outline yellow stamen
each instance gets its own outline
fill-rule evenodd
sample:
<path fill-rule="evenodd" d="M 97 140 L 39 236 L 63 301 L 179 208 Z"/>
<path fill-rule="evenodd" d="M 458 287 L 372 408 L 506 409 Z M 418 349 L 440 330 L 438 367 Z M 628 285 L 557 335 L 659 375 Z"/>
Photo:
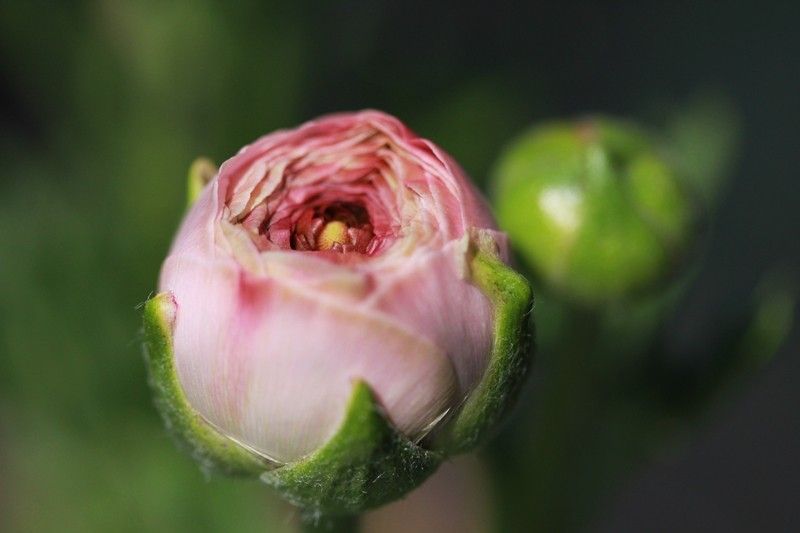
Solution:
<path fill-rule="evenodd" d="M 343 222 L 336 220 L 334 220 L 327 223 L 320 233 L 317 239 L 317 249 L 322 250 L 330 250 L 336 243 L 343 244 L 347 244 L 347 225 Z"/>

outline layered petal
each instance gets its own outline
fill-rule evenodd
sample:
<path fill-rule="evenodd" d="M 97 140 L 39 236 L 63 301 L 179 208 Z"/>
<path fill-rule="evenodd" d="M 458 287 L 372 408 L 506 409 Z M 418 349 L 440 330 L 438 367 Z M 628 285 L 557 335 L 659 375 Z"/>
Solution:
<path fill-rule="evenodd" d="M 274 461 L 287 462 L 299 459 L 323 445 L 339 426 L 354 382 L 360 379 L 372 386 L 393 424 L 411 439 L 418 439 L 449 409 L 458 390 L 458 381 L 450 360 L 440 348 L 386 316 L 342 305 L 332 298 L 321 299 L 301 286 L 292 286 L 275 279 L 255 279 L 245 273 L 237 273 L 223 264 L 210 268 L 189 258 L 175 258 L 166 268 L 164 287 L 172 292 L 177 304 L 174 341 L 177 372 L 190 403 L 205 419 L 227 435 Z M 194 283 L 185 282 L 189 278 L 205 285 L 200 292 Z"/>
<path fill-rule="evenodd" d="M 329 116 L 259 138 L 225 163 L 187 215 L 162 270 L 160 290 L 172 293 L 176 303 L 174 350 L 178 377 L 193 408 L 222 433 L 260 454 L 279 462 L 295 461 L 320 448 L 333 434 L 342 420 L 354 380 L 364 380 L 375 393 L 389 420 L 412 441 L 421 438 L 448 410 L 457 409 L 480 381 L 492 349 L 493 309 L 488 299 L 470 279 L 469 263 L 476 245 L 473 238 L 478 229 L 503 260 L 507 256 L 505 241 L 483 201 L 456 163 L 434 144 L 417 136 L 396 119 L 375 110 Z"/>

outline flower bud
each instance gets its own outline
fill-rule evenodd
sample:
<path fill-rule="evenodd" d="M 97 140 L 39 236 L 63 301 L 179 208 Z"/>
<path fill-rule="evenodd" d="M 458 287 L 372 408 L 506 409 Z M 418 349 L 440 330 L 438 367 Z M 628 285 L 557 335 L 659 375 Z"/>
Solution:
<path fill-rule="evenodd" d="M 495 173 L 495 203 L 501 223 L 540 282 L 561 295 L 589 305 L 620 298 L 658 283 L 672 271 L 692 237 L 692 207 L 672 168 L 643 133 L 626 123 L 602 119 L 552 123 L 535 128 L 513 143 L 500 160 Z"/>
<path fill-rule="evenodd" d="M 260 138 L 223 164 L 192 205 L 162 267 L 158 295 L 145 306 L 145 331 L 151 374 L 166 421 L 203 464 L 229 472 L 258 474 L 297 504 L 327 512 L 352 512 L 393 499 L 420 483 L 447 454 L 472 448 L 504 412 L 525 368 L 525 340 L 532 295 L 526 281 L 506 266 L 507 245 L 486 206 L 454 161 L 439 148 L 414 134 L 395 118 L 373 111 L 329 116 Z"/>

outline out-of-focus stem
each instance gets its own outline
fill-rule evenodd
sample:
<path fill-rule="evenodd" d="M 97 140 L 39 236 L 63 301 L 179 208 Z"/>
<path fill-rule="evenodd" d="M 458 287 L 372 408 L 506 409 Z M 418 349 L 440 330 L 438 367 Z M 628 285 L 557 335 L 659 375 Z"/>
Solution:
<path fill-rule="evenodd" d="M 586 443 L 583 438 L 596 407 L 593 389 L 595 380 L 594 371 L 598 365 L 595 359 L 600 325 L 597 313 L 578 308 L 568 308 L 563 330 L 558 347 L 547 355 L 550 359 L 548 367 L 550 377 L 543 385 L 541 410 L 536 416 L 537 421 L 531 441 L 531 452 L 534 457 L 538 456 L 537 475 L 533 483 L 539 495 L 537 506 L 541 507 L 541 514 L 549 518 L 539 523 L 537 531 L 573 531 L 580 516 L 580 499 L 572 482 L 576 465 L 585 450 Z"/>
<path fill-rule="evenodd" d="M 576 470 L 591 443 L 586 441 L 587 431 L 597 410 L 595 390 L 597 379 L 598 363 L 595 359 L 597 344 L 601 328 L 598 313 L 576 307 L 570 307 L 565 310 L 564 320 L 552 345 L 540 345 L 537 354 L 537 367 L 540 373 L 530 402 L 532 412 L 521 413 L 521 417 L 533 417 L 527 431 L 514 440 L 513 450 L 501 450 L 496 456 L 504 478 L 510 477 L 498 488 L 515 487 L 514 491 L 503 494 L 498 498 L 502 503 L 500 531 L 574 531 L 585 518 L 584 498 L 580 491 L 585 488 L 575 486 Z"/>

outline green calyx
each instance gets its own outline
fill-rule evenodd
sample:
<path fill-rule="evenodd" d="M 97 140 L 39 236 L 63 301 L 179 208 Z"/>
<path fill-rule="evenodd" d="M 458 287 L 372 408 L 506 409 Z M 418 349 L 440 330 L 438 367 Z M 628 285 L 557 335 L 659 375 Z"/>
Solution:
<path fill-rule="evenodd" d="M 337 433 L 321 448 L 301 460 L 277 466 L 222 434 L 192 409 L 182 391 L 174 364 L 172 330 L 178 310 L 171 294 L 160 293 L 144 305 L 144 335 L 146 359 L 157 405 L 167 426 L 182 446 L 208 471 L 216 471 L 231 475 L 259 476 L 267 484 L 275 488 L 289 501 L 304 508 L 310 517 L 354 514 L 399 498 L 423 482 L 447 456 L 473 449 L 498 422 L 514 399 L 528 366 L 532 293 L 525 279 L 505 265 L 493 252 L 479 249 L 471 261 L 471 279 L 493 303 L 495 316 L 495 339 L 490 361 L 483 380 L 431 442 L 416 444 L 396 430 L 387 417 L 374 393 L 365 381 L 355 381 L 345 418 Z"/>
<path fill-rule="evenodd" d="M 483 378 L 467 400 L 446 434 L 446 450 L 451 454 L 466 452 L 476 447 L 509 410 L 527 373 L 530 360 L 532 339 L 533 293 L 527 280 L 504 263 L 495 255 L 486 251 L 479 251 L 472 260 L 471 270 L 473 280 L 492 303 L 494 308 L 494 340 L 491 357 Z"/>
<path fill-rule="evenodd" d="M 414 488 L 435 471 L 444 457 L 439 453 L 427 450 L 413 443 L 396 431 L 387 420 L 369 386 L 364 381 L 357 381 L 354 386 L 346 418 L 336 435 L 320 449 L 307 458 L 264 473 L 260 479 L 281 492 L 289 501 L 310 511 L 322 514 L 352 514 L 397 499 Z"/>
<path fill-rule="evenodd" d="M 630 124 L 604 119 L 571 122 L 560 122 L 537 127 L 525 134 L 508 148 L 496 167 L 493 197 L 499 218 L 526 262 L 543 286 L 581 304 L 594 305 L 626 297 L 665 280 L 680 261 L 692 238 L 694 222 L 694 208 L 672 166 L 645 134 Z"/>

